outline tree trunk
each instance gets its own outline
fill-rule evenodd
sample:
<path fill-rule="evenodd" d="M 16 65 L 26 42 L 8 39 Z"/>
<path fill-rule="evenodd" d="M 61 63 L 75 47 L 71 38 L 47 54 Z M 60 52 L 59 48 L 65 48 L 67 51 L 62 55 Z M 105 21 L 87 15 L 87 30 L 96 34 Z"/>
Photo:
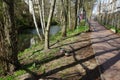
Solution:
<path fill-rule="evenodd" d="M 62 10 L 63 11 L 63 16 L 65 17 L 63 19 L 64 22 L 63 22 L 64 23 L 62 28 L 62 37 L 66 37 L 67 36 L 67 33 L 66 32 L 67 32 L 67 22 L 68 22 L 68 19 L 67 19 L 68 17 L 67 17 L 67 11 L 68 11 L 68 0 L 67 1 L 66 0 L 64 1 L 63 0 L 61 0 Z M 66 3 L 66 6 L 65 6 Z M 66 1 L 66 2 L 65 1 Z"/>
<path fill-rule="evenodd" d="M 0 63 L 3 69 L 3 73 L 6 74 L 9 72 L 13 72 L 15 69 L 20 67 L 20 63 L 19 63 L 17 55 L 18 55 L 17 42 L 17 29 L 15 25 L 14 16 L 14 0 L 10 1 L 7 1 L 3 0 L 3 14 L 4 12 L 3 17 L 3 22 L 0 22 L 1 23 L 0 28 L 1 26 L 0 31 L 0 49 L 1 47 L 0 52 Z"/>
<path fill-rule="evenodd" d="M 33 10 L 32 8 L 32 14 L 35 26 L 39 39 L 42 41 L 42 36 L 40 34 L 39 30 L 36 19 L 35 14 L 34 7 L 33 0 L 30 2 L 32 2 L 32 6 Z"/>
<path fill-rule="evenodd" d="M 42 9 L 43 21 L 43 26 L 45 30 L 45 0 L 42 0 Z"/>
<path fill-rule="evenodd" d="M 74 31 L 77 27 L 77 12 L 78 6 L 77 8 L 78 2 L 78 0 L 76 0 L 75 5 L 75 20 Z"/>
<path fill-rule="evenodd" d="M 47 50 L 49 49 L 49 35 L 50 29 L 50 25 L 53 15 L 55 6 L 56 0 L 52 0 L 50 11 L 49 17 L 48 18 L 47 27 L 45 29 L 45 44 L 44 49 Z"/>
<path fill-rule="evenodd" d="M 117 16 L 118 18 L 117 13 L 115 13 L 115 23 L 114 21 L 115 30 L 116 34 L 118 32 L 117 23 Z"/>
<path fill-rule="evenodd" d="M 45 22 L 44 22 L 44 18 L 43 17 L 44 15 L 43 15 L 43 10 L 42 7 L 44 6 L 42 5 L 42 7 L 40 6 L 40 1 L 39 0 L 38 9 L 39 9 L 39 16 L 40 16 L 41 27 L 42 26 L 42 32 L 43 32 L 43 36 L 45 34 L 45 25 L 44 25 Z M 43 2 L 43 0 L 42 1 Z M 43 4 L 43 3 L 42 4 Z"/>
<path fill-rule="evenodd" d="M 69 6 L 68 4 L 69 8 L 68 13 L 69 25 L 69 29 L 72 30 L 71 21 L 71 0 L 69 0 Z"/>
<path fill-rule="evenodd" d="M 117 24 L 117 28 L 120 29 L 120 14 L 118 12 Z"/>

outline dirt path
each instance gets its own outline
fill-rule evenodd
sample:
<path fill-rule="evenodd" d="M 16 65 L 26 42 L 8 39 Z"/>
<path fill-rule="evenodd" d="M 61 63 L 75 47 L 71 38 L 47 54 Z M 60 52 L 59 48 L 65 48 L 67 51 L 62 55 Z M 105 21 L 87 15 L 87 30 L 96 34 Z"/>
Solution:
<path fill-rule="evenodd" d="M 90 33 L 83 33 L 81 34 L 76 36 L 71 39 L 73 40 L 69 39 L 62 41 L 60 41 L 59 46 L 63 48 L 69 52 L 71 56 L 64 56 L 49 62 L 49 63 L 44 64 L 45 68 L 46 69 L 45 73 L 41 75 L 42 77 L 43 78 L 47 80 L 51 79 L 54 80 L 101 80 L 99 79 L 100 77 L 99 72 L 96 61 L 94 57 L 93 48 L 92 50 L 90 39 Z M 51 48 L 54 48 L 58 46 L 59 45 L 56 45 Z M 60 55 L 60 53 L 57 54 Z"/>
<path fill-rule="evenodd" d="M 100 77 L 99 68 L 101 72 L 101 78 L 104 80 L 120 80 L 119 73 L 120 75 L 120 37 L 109 30 L 107 30 L 102 26 L 97 23 L 98 22 L 91 21 L 91 27 L 93 31 L 94 32 L 88 33 L 82 33 L 78 35 L 73 36 L 69 38 L 64 39 L 59 41 L 58 43 L 51 47 L 53 50 L 57 48 L 62 48 L 66 50 L 70 55 L 71 56 L 65 56 L 64 53 L 60 53 L 60 51 L 59 50 L 55 52 L 55 55 L 50 58 L 52 59 L 48 59 L 49 61 L 45 61 L 44 64 L 37 63 L 38 68 L 36 70 L 38 71 L 33 71 L 37 74 L 37 79 L 34 80 L 41 79 L 41 78 L 44 80 L 101 80 Z M 40 57 L 37 58 L 38 54 L 34 59 L 36 58 L 37 60 L 38 61 L 42 61 L 38 58 Z M 40 71 L 41 69 L 44 70 L 44 74 Z M 45 59 L 46 60 L 46 59 L 51 56 L 46 56 Z M 96 60 L 95 58 L 96 55 Z M 25 61 L 27 61 L 26 59 Z M 96 61 L 97 59 L 97 63 Z"/>
<path fill-rule="evenodd" d="M 56 54 L 49 59 L 48 60 L 50 61 L 45 61 L 51 56 L 47 56 L 43 59 L 45 59 L 44 64 L 41 64 L 42 59 L 41 61 L 39 58 L 38 55 L 35 57 L 29 62 L 30 58 L 23 60 L 23 63 L 28 63 L 33 63 L 37 61 L 36 66 L 38 66 L 34 72 L 35 73 L 37 74 L 37 79 L 36 78 L 35 76 L 35 79 L 32 78 L 32 80 L 38 80 L 38 79 L 47 80 L 100 80 L 100 76 L 98 66 L 95 57 L 92 47 L 91 43 L 91 39 L 90 37 L 91 33 L 83 33 L 73 36 L 70 37 L 63 40 L 60 40 L 58 43 L 51 47 L 53 50 L 57 48 L 62 48 L 66 50 L 70 55 L 71 56 L 65 56 L 65 54 L 60 52 L 59 50 L 54 53 Z M 41 70 L 45 71 L 42 74 Z M 28 64 L 25 66 L 30 65 Z M 28 74 L 30 72 L 29 70 Z M 45 54 L 47 54 L 46 52 Z M 38 62 L 39 60 L 40 62 Z M 32 71 L 33 73 L 33 70 Z"/>
<path fill-rule="evenodd" d="M 99 66 L 101 70 L 101 76 L 103 80 L 120 80 L 120 36 L 119 36 L 115 34 L 109 30 L 107 30 L 102 26 L 97 23 L 98 22 L 91 21 L 91 25 L 92 25 L 91 27 L 93 31 L 91 34 L 92 41 L 93 45 L 92 46 L 96 55 L 96 59 L 98 60 Z"/>
<path fill-rule="evenodd" d="M 48 76 L 45 76 L 50 78 L 50 77 L 54 78 L 53 77 L 59 80 L 100 80 L 100 79 L 99 75 L 100 77 L 99 71 L 97 66 L 98 66 L 94 57 L 94 55 L 93 50 L 91 46 L 90 35 L 92 33 L 83 33 L 74 37 L 74 40 L 69 40 L 68 38 L 68 41 L 66 40 L 59 43 L 59 46 L 61 43 L 61 47 L 69 51 L 67 52 L 70 52 L 71 56 L 65 57 L 67 56 L 62 57 L 47 64 L 44 65 L 47 66 L 45 65 L 50 66 L 52 66 L 50 65 L 54 66 L 51 70 L 51 67 L 49 68 L 47 68 L 47 73 L 43 75 L 47 75 Z M 53 46 L 56 47 L 58 46 Z"/>

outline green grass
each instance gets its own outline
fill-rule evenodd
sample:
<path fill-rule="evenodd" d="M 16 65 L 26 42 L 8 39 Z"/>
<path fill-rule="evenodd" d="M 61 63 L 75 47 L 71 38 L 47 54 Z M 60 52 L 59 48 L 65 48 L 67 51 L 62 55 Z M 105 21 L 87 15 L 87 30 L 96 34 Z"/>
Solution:
<path fill-rule="evenodd" d="M 78 28 L 73 31 L 68 30 L 67 35 L 69 36 L 74 35 L 80 33 L 85 32 L 90 28 L 87 26 L 78 26 L 76 27 Z"/>
<path fill-rule="evenodd" d="M 0 80 L 15 80 L 16 76 L 17 78 L 18 76 L 26 73 L 24 70 L 20 70 L 15 72 L 11 75 L 7 75 L 6 77 L 1 77 Z"/>
<path fill-rule="evenodd" d="M 104 26 L 108 29 L 115 29 L 115 27 L 110 25 L 106 25 Z"/>
<path fill-rule="evenodd" d="M 19 58 L 20 60 L 21 58 L 20 62 L 27 61 L 25 62 L 29 62 L 29 60 L 35 59 L 32 61 L 33 63 L 30 62 L 30 64 L 23 66 L 28 69 L 29 69 L 29 70 L 34 72 L 38 72 L 38 71 L 42 73 L 46 70 L 44 64 L 45 63 L 47 62 L 45 61 L 50 61 L 51 59 L 55 57 L 55 53 L 59 51 L 59 49 L 57 48 L 51 49 L 50 51 L 46 52 L 42 51 L 44 46 L 44 42 L 39 42 L 39 43 L 35 45 L 30 48 L 27 49 L 22 52 L 20 52 L 18 56 Z M 69 30 L 67 30 L 67 36 L 70 37 L 70 36 L 84 32 L 85 32 L 89 29 L 88 28 L 87 26 L 77 26 L 77 29 L 73 31 Z M 7 75 L 6 77 L 2 78 L 0 78 L 0 80 L 15 80 L 15 78 L 26 73 L 28 73 L 24 70 L 19 70 L 13 73 L 15 74 L 12 75 Z M 61 39 L 62 38 L 61 36 L 61 32 L 58 33 L 50 37 L 50 39 L 51 43 L 55 43 L 56 41 Z M 33 62 L 35 60 L 36 62 L 36 60 L 41 62 L 41 64 L 37 65 Z M 57 64 L 53 65 L 50 67 L 53 67 L 57 65 Z M 74 40 L 74 37 L 71 37 L 73 38 L 71 38 L 69 39 Z M 22 39 L 24 37 L 23 35 Z"/>
<path fill-rule="evenodd" d="M 12 76 L 9 75 L 9 76 L 1 78 L 0 79 L 1 80 L 14 80 L 15 79 L 14 76 L 10 75 Z"/>
<path fill-rule="evenodd" d="M 57 34 L 51 36 L 50 38 L 50 42 L 54 42 L 61 39 L 62 38 L 60 30 Z"/>
<path fill-rule="evenodd" d="M 106 28 L 112 30 L 110 29 L 115 30 L 116 30 L 116 28 L 113 26 L 109 25 L 105 25 Z M 120 33 L 120 29 L 117 29 L 117 34 L 118 33 Z"/>

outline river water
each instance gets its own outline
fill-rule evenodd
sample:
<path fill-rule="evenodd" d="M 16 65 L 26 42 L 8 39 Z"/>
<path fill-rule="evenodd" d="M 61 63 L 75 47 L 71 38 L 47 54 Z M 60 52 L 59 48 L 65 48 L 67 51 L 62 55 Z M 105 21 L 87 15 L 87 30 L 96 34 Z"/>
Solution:
<path fill-rule="evenodd" d="M 26 49 L 27 48 L 31 47 L 33 44 L 34 42 L 34 45 L 36 41 L 39 41 L 37 37 L 37 33 L 35 28 L 30 29 L 32 28 L 28 29 L 25 29 L 20 32 L 19 37 L 19 41 L 18 39 L 19 43 L 18 41 L 18 47 L 19 51 L 22 51 Z M 60 26 L 56 25 L 54 25 L 50 27 L 50 35 L 54 35 L 60 31 Z M 42 33 L 42 31 L 43 30 L 39 29 L 40 33 Z M 34 40 L 33 41 L 33 42 L 30 41 Z"/>
<path fill-rule="evenodd" d="M 32 28 L 28 28 L 28 29 L 23 30 L 19 33 L 22 34 L 27 34 L 32 35 L 30 34 L 34 35 L 37 35 L 36 29 L 34 28 L 30 29 Z M 51 26 L 50 29 L 50 35 L 53 35 L 60 31 L 60 27 L 57 25 L 53 25 L 55 26 Z M 39 32 L 42 33 L 42 31 L 43 30 L 39 29 Z"/>

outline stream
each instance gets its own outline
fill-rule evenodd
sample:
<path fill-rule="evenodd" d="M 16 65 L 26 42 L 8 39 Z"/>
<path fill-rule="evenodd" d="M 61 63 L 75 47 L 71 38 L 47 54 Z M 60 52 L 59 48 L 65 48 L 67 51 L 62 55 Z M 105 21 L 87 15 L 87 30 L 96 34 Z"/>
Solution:
<path fill-rule="evenodd" d="M 29 48 L 33 45 L 37 44 L 39 40 L 38 39 L 36 29 L 34 28 L 30 29 L 32 28 L 28 29 L 30 28 L 26 29 L 25 29 L 20 32 L 18 42 L 18 49 L 19 51 L 23 51 L 28 48 Z M 50 36 L 54 35 L 60 31 L 60 26 L 56 25 L 52 25 L 50 28 Z M 43 30 L 39 29 L 40 33 L 42 33 L 42 31 Z"/>

